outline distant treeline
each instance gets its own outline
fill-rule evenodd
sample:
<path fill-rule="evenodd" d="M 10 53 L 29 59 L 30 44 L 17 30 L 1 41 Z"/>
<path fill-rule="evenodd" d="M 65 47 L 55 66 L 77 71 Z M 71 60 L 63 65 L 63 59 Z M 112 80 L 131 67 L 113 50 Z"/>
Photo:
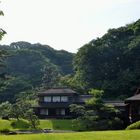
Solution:
<path fill-rule="evenodd" d="M 82 88 L 86 91 L 90 89 L 91 88 L 100 89 L 104 90 L 104 97 L 107 98 L 118 98 L 122 99 L 129 96 L 133 95 L 136 90 L 140 84 L 140 20 L 137 21 L 131 24 L 126 25 L 125 27 L 121 27 L 116 29 L 109 29 L 107 33 L 100 38 L 95 39 L 86 44 L 82 47 L 80 49 L 76 55 L 74 62 L 74 68 L 76 73 L 74 77 L 73 77 L 77 84 L 77 88 L 78 86 Z"/>
<path fill-rule="evenodd" d="M 8 78 L 9 79 L 5 80 L 5 85 L 0 91 L 0 101 L 6 101 L 6 100 L 10 101 L 15 100 L 15 96 L 22 92 L 27 90 L 31 90 L 34 88 L 45 86 L 48 87 L 53 86 L 59 84 L 58 79 L 62 76 L 73 73 L 72 63 L 74 55 L 74 54 L 68 52 L 63 50 L 57 51 L 47 45 L 35 44 L 31 44 L 27 42 L 18 42 L 12 43 L 9 45 L 2 45 L 0 46 L 0 50 L 5 50 L 7 51 L 9 55 L 5 60 L 5 66 L 0 68 L 0 74 L 6 73 L 5 74 Z"/>
<path fill-rule="evenodd" d="M 107 33 L 100 38 L 95 39 L 86 44 L 80 48 L 77 54 L 73 54 L 63 50 L 59 51 L 55 50 L 47 45 L 35 44 L 31 44 L 27 42 L 19 42 L 13 43 L 9 46 L 5 45 L 1 45 L 0 48 L 8 51 L 10 53 L 5 62 L 5 67 L 0 67 L 0 74 L 5 73 L 9 76 L 8 80 L 5 80 L 5 85 L 0 91 L 0 102 L 8 100 L 10 101 L 15 100 L 15 97 L 24 91 L 33 89 L 39 87 L 66 86 L 68 86 L 76 90 L 80 93 L 87 93 L 91 89 L 99 89 L 104 90 L 103 98 L 108 98 L 123 99 L 129 96 L 133 95 L 136 90 L 140 85 L 140 20 L 117 29 L 109 29 Z"/>

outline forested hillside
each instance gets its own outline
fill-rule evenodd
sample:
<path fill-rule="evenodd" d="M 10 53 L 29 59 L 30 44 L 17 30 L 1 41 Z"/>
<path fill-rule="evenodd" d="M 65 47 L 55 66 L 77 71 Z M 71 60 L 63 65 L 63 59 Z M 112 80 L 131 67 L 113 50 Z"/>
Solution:
<path fill-rule="evenodd" d="M 107 98 L 124 98 L 134 94 L 134 93 L 140 84 L 140 20 L 139 20 L 134 23 L 126 25 L 125 27 L 121 27 L 117 29 L 109 29 L 107 33 L 103 36 L 100 38 L 95 39 L 86 44 L 82 47 L 79 50 L 75 58 L 74 63 L 75 72 L 76 72 L 75 76 L 69 82 L 69 84 L 73 86 L 75 84 L 71 83 L 71 82 L 75 81 L 76 85 L 80 87 L 86 91 L 90 89 L 91 88 L 101 89 L 105 91 L 104 93 L 104 97 Z"/>
<path fill-rule="evenodd" d="M 1 74 L 4 73 L 9 76 L 7 80 L 5 80 L 5 84 L 4 88 L 1 89 L 0 94 L 0 101 L 4 101 L 8 100 L 11 101 L 16 99 L 14 97 L 24 91 L 31 90 L 31 89 L 44 86 L 49 87 L 54 86 L 59 84 L 59 77 L 64 75 L 73 73 L 72 63 L 74 54 L 68 52 L 63 50 L 58 51 L 46 45 L 36 44 L 31 44 L 27 42 L 14 42 L 16 43 L 12 43 L 8 46 L 9 45 L 1 45 L 0 48 L 2 50 L 6 50 L 9 54 L 9 58 L 8 56 L 6 60 L 5 58 L 5 67 L 1 67 L 0 72 Z"/>
<path fill-rule="evenodd" d="M 34 89 L 34 88 L 43 86 L 50 87 L 57 85 L 68 86 L 83 93 L 87 93 L 92 88 L 96 89 L 100 89 L 104 90 L 104 98 L 116 98 L 123 99 L 129 96 L 133 95 L 136 90 L 140 85 L 140 20 L 136 21 L 136 22 L 117 29 L 109 29 L 107 33 L 101 37 L 93 40 L 81 47 L 76 55 L 73 54 L 62 50 L 58 51 L 46 45 L 36 44 L 31 44 L 27 42 L 16 42 L 9 45 L 1 45 L 0 48 L 8 51 L 10 56 L 6 58 L 5 64 L 6 66 L 0 69 L 0 73 L 5 73 L 9 76 L 5 82 L 3 87 L 0 91 L 0 102 L 8 100 L 10 101 L 14 101 L 16 96 L 20 94 L 21 92 Z M 72 67 L 72 60 L 74 62 Z M 73 71 L 73 67 L 74 66 L 74 74 Z"/>

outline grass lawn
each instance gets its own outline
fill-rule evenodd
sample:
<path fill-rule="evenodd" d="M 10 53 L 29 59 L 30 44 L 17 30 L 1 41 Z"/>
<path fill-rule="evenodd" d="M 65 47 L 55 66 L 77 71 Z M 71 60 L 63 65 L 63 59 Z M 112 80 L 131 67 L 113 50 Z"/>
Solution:
<path fill-rule="evenodd" d="M 0 118 L 0 130 L 5 129 L 12 129 L 11 122 L 12 121 L 2 120 Z"/>
<path fill-rule="evenodd" d="M 40 134 L 24 135 L 12 135 L 10 136 L 0 135 L 0 140 L 140 140 L 140 131 L 138 130 L 125 130 L 123 131 L 103 131 L 87 132 L 70 133 L 54 133 L 56 134 L 51 133 L 47 134 Z"/>
<path fill-rule="evenodd" d="M 76 130 L 76 128 L 73 128 L 72 125 L 72 120 L 57 120 L 53 119 L 51 120 L 40 120 L 40 123 L 39 128 L 43 129 L 46 128 L 56 130 Z M 30 129 L 27 121 L 23 120 L 18 121 L 18 122 L 15 120 L 1 120 L 0 118 L 0 130 L 4 129 L 15 130 L 25 130 Z"/>
<path fill-rule="evenodd" d="M 76 128 L 73 128 L 72 125 L 72 120 L 57 120 L 54 119 L 50 120 L 40 120 L 40 126 L 39 127 L 43 129 L 44 128 L 50 128 L 54 130 L 76 130 Z"/>
<path fill-rule="evenodd" d="M 15 119 L 5 120 L 0 119 L 0 130 L 6 129 L 13 130 L 25 130 L 29 128 L 29 125 L 27 121 L 23 120 L 16 121 Z"/>

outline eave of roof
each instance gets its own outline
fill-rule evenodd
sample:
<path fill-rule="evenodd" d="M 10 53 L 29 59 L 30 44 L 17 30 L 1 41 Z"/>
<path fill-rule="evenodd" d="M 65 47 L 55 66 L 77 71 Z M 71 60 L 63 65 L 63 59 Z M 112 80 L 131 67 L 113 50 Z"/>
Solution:
<path fill-rule="evenodd" d="M 77 94 L 74 90 L 67 88 L 51 88 L 53 89 L 44 90 L 46 91 L 39 92 L 39 96 L 42 95 L 60 95 L 58 94 L 63 95 L 68 95 Z"/>
<path fill-rule="evenodd" d="M 140 94 L 136 94 L 138 95 L 135 95 L 126 99 L 125 101 L 127 102 L 128 101 L 140 101 Z"/>
<path fill-rule="evenodd" d="M 127 105 L 123 102 L 125 101 L 109 101 L 105 100 L 104 103 L 108 105 L 112 105 L 118 107 L 123 107 Z"/>

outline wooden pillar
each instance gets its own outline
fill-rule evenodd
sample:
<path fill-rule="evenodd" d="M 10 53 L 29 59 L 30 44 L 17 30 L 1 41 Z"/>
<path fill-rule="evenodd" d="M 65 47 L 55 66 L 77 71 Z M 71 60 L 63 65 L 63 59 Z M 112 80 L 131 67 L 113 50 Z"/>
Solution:
<path fill-rule="evenodd" d="M 129 120 L 131 124 L 132 122 L 132 118 L 133 120 L 132 115 L 132 106 L 130 102 L 129 107 Z"/>

